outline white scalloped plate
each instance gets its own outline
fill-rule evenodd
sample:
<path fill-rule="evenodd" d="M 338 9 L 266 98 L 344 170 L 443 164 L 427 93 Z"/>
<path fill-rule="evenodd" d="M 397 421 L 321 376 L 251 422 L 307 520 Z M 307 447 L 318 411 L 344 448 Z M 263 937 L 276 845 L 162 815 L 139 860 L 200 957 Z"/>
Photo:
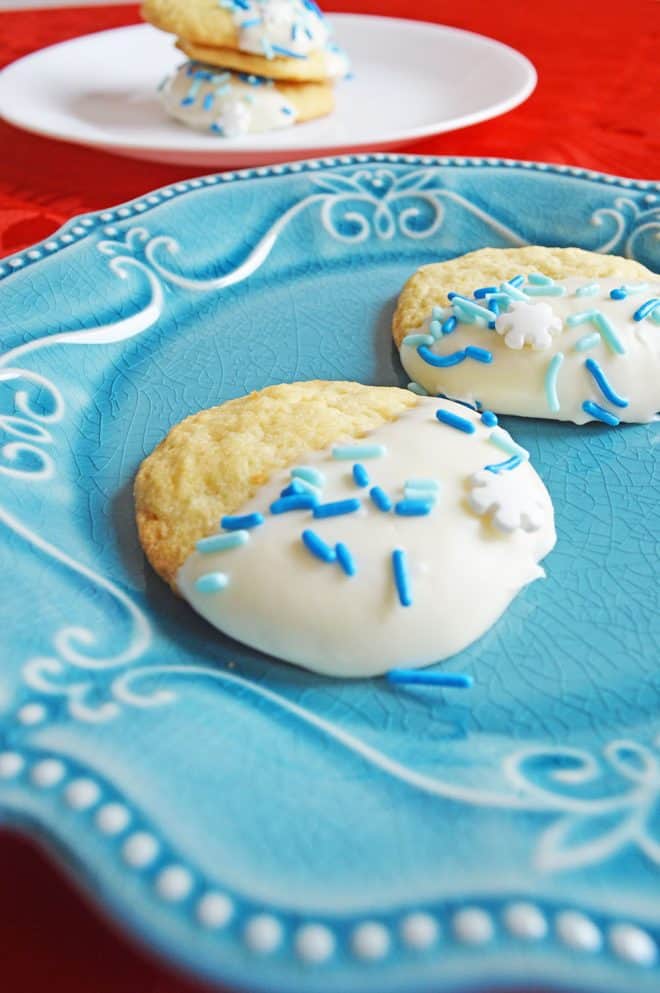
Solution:
<path fill-rule="evenodd" d="M 497 41 L 469 32 L 422 22 L 362 15 L 332 15 L 337 40 L 351 55 L 355 78 L 338 86 L 336 111 L 330 117 L 285 130 L 231 139 L 196 132 L 168 118 L 157 101 L 156 88 L 162 77 L 181 61 L 181 54 L 172 47 L 172 37 L 145 24 L 95 33 L 41 50 L 10 65 L 0 75 L 0 115 L 16 126 L 58 139 L 93 146 L 131 157 L 201 166 L 257 165 L 349 150 L 395 147 L 432 134 L 458 129 L 505 113 L 529 97 L 536 83 L 535 69 L 523 55 Z"/>

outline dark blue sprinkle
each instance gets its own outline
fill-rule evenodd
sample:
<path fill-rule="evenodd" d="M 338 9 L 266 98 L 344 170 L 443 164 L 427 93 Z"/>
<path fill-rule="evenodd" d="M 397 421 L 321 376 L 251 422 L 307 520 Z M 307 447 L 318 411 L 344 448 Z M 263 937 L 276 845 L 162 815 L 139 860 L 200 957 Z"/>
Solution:
<path fill-rule="evenodd" d="M 514 286 L 512 287 L 518 288 L 522 286 L 525 282 L 525 276 L 521 275 L 518 275 L 508 280 L 509 285 Z"/>
<path fill-rule="evenodd" d="M 370 481 L 369 475 L 365 467 L 359 463 L 353 465 L 352 475 L 356 485 L 363 488 L 368 486 Z"/>
<path fill-rule="evenodd" d="M 289 496 L 280 498 L 272 503 L 269 510 L 273 514 L 280 514 L 298 510 L 306 510 L 313 509 L 316 505 L 319 499 L 312 493 L 308 492 L 303 494 L 296 494 Z"/>
<path fill-rule="evenodd" d="M 643 303 L 635 312 L 633 315 L 633 320 L 637 322 L 641 321 L 651 314 L 657 307 L 660 307 L 660 298 L 651 298 Z"/>
<path fill-rule="evenodd" d="M 474 433 L 476 429 L 473 422 L 454 413 L 441 408 L 436 411 L 436 417 L 439 422 L 468 434 Z"/>
<path fill-rule="evenodd" d="M 474 291 L 474 295 L 475 299 L 482 299 L 487 295 L 491 293 L 495 293 L 498 291 L 498 287 L 492 286 L 480 288 Z"/>
<path fill-rule="evenodd" d="M 308 488 L 304 486 L 294 479 L 289 485 L 280 492 L 280 497 L 287 497 L 310 492 Z"/>
<path fill-rule="evenodd" d="M 399 501 L 394 507 L 395 513 L 401 516 L 425 516 L 429 514 L 433 506 L 432 502 L 421 499 L 410 498 Z"/>
<path fill-rule="evenodd" d="M 315 518 L 320 519 L 354 513 L 360 509 L 361 505 L 361 501 L 357 498 L 349 498 L 349 499 L 321 504 L 315 505 L 313 513 Z"/>
<path fill-rule="evenodd" d="M 370 491 L 370 496 L 373 502 L 377 507 L 380 510 L 384 512 L 389 512 L 392 507 L 392 502 L 389 497 L 380 486 L 373 486 Z"/>
<path fill-rule="evenodd" d="M 582 405 L 582 409 L 596 419 L 610 426 L 616 426 L 620 424 L 619 418 L 592 401 L 585 401 Z"/>
<path fill-rule="evenodd" d="M 450 316 L 442 325 L 442 334 L 449 334 L 454 331 L 458 324 L 458 319 L 454 316 Z"/>
<path fill-rule="evenodd" d="M 257 512 L 251 514 L 234 516 L 230 515 L 224 516 L 221 520 L 221 526 L 226 530 L 230 531 L 246 529 L 247 530 L 262 525 L 265 519 L 262 514 Z"/>
<path fill-rule="evenodd" d="M 610 298 L 614 300 L 622 300 L 627 298 L 627 294 L 626 290 L 622 288 L 616 288 L 610 291 Z"/>

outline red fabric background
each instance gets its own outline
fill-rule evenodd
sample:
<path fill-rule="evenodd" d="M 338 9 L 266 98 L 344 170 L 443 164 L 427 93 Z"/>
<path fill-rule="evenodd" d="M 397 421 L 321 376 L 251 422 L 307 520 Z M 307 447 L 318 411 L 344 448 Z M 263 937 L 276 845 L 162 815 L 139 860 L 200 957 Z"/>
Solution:
<path fill-rule="evenodd" d="M 631 0 L 624 5 L 603 0 L 555 0 L 551 5 L 532 0 L 522 3 L 487 0 L 416 0 L 327 0 L 327 9 L 416 17 L 480 31 L 524 51 L 536 65 L 541 81 L 528 103 L 500 119 L 414 144 L 409 151 L 425 153 L 499 156 L 569 163 L 631 177 L 652 179 L 660 177 L 660 135 L 657 125 L 660 106 L 660 5 L 654 0 Z M 200 987 L 165 968 L 115 934 L 28 842 L 5 835 L 0 846 L 0 921 L 3 988 L 12 993 L 143 993 L 199 993 Z M 107 207 L 193 174 L 195 170 L 128 160 L 28 135 L 0 122 L 0 257 L 46 237 L 74 214 Z M 0 13 L 0 66 L 37 48 L 80 34 L 137 21 L 135 6 Z"/>

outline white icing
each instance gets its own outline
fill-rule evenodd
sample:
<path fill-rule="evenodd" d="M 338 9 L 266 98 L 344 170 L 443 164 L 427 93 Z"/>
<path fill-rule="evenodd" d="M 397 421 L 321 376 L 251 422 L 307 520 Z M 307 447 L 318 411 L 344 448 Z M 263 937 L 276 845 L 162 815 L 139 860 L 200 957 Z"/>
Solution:
<path fill-rule="evenodd" d="M 491 916 L 481 908 L 475 907 L 467 907 L 457 911 L 454 915 L 452 922 L 453 931 L 457 939 L 464 943 L 474 945 L 486 943 L 494 937 L 494 926 Z"/>
<path fill-rule="evenodd" d="M 296 121 L 297 114 L 294 105 L 283 96 L 272 81 L 248 82 L 260 78 L 252 76 L 243 78 L 237 73 L 191 62 L 181 65 L 172 77 L 166 80 L 160 90 L 161 103 L 169 114 L 192 128 L 211 132 L 225 138 L 235 137 L 248 133 L 257 133 L 289 126 Z"/>
<path fill-rule="evenodd" d="M 502 336 L 480 323 L 459 323 L 455 331 L 436 338 L 428 346 L 433 354 L 443 357 L 472 346 L 492 352 L 492 362 L 487 364 L 469 359 L 451 367 L 439 368 L 428 364 L 418 353 L 418 344 L 401 343 L 401 361 L 411 379 L 433 395 L 440 393 L 460 399 L 477 398 L 484 407 L 499 413 L 567 420 L 582 424 L 594 419 L 581 405 L 590 400 L 625 422 L 649 422 L 660 409 L 660 327 L 653 317 L 634 322 L 633 315 L 645 300 L 660 296 L 660 282 L 649 283 L 644 292 L 636 292 L 621 300 L 610 299 L 610 291 L 621 286 L 621 278 L 599 279 L 596 292 L 587 296 L 576 295 L 576 291 L 587 284 L 584 278 L 572 277 L 555 283 L 566 290 L 564 296 L 530 297 L 531 310 L 524 305 L 497 318 L 498 330 L 511 329 Z M 593 310 L 601 311 L 613 326 L 625 352 L 619 355 L 601 334 L 596 344 L 583 351 L 575 350 L 576 343 L 599 330 L 591 320 L 572 327 L 566 319 Z M 589 357 L 595 360 L 618 395 L 630 402 L 623 408 L 608 402 L 584 364 Z M 547 397 L 546 382 L 550 362 L 558 355 L 560 366 L 556 382 L 558 409 L 553 409 Z M 559 331 L 537 309 L 539 302 L 551 309 L 553 318 L 562 323 Z M 432 315 L 410 334 L 431 334 Z M 519 348 L 520 336 L 527 344 Z M 474 302 L 484 306 L 484 298 Z M 537 314 L 543 317 L 537 324 Z"/>
<path fill-rule="evenodd" d="M 352 475 L 353 461 L 334 460 L 331 451 L 311 453 L 298 463 L 320 469 L 325 476 L 322 503 L 357 497 L 363 503 L 357 513 L 317 520 L 308 509 L 271 516 L 269 508 L 290 481 L 290 467 L 275 474 L 236 514 L 264 513 L 265 523 L 249 532 L 247 544 L 229 550 L 192 553 L 178 572 L 177 586 L 197 611 L 223 632 L 257 649 L 325 674 L 346 677 L 375 676 L 397 666 L 419 667 L 437 662 L 467 647 L 494 623 L 522 587 L 545 574 L 538 564 L 555 543 L 552 505 L 545 487 L 527 461 L 514 469 L 517 507 L 524 524 L 522 508 L 533 508 L 538 530 L 503 532 L 469 509 L 469 480 L 477 471 L 508 458 L 489 438 L 493 431 L 513 445 L 506 432 L 485 426 L 477 413 L 449 401 L 421 398 L 414 408 L 355 443 L 385 445 L 386 455 L 363 461 L 373 485 L 381 486 L 394 502 L 403 499 L 405 480 L 436 479 L 440 488 L 429 516 L 405 517 L 380 511 L 369 498 L 369 490 L 357 488 Z M 346 544 L 355 559 L 358 574 L 349 578 L 337 563 L 322 563 L 303 546 L 300 533 L 309 527 L 333 548 L 338 541 Z M 410 607 L 402 607 L 393 578 L 392 551 L 406 550 L 413 597 Z M 474 422 L 475 432 L 468 435 L 435 419 L 438 408 Z M 217 571 L 229 577 L 224 589 L 204 593 L 195 587 L 197 578 Z"/>
<path fill-rule="evenodd" d="M 585 915 L 577 911 L 566 910 L 558 914 L 556 920 L 557 933 L 561 941 L 568 946 L 576 950 L 595 953 L 599 950 L 602 944 L 602 937 L 598 928 L 592 920 Z"/>
<path fill-rule="evenodd" d="M 273 45 L 299 57 L 306 57 L 312 52 L 324 48 L 329 41 L 330 33 L 325 19 L 318 8 L 301 0 L 250 0 L 244 5 L 238 5 L 232 0 L 220 0 L 222 6 L 231 10 L 238 33 L 238 46 L 241 51 L 262 55 L 271 58 L 285 54 L 273 49 Z"/>
<path fill-rule="evenodd" d="M 225 926 L 231 919 L 234 913 L 234 905 L 230 898 L 223 894 L 211 891 L 204 894 L 197 903 L 196 914 L 198 920 L 205 928 L 214 929 Z"/>
<path fill-rule="evenodd" d="M 538 350 L 547 349 L 552 343 L 552 336 L 562 330 L 563 324 L 561 318 L 554 314 L 552 307 L 547 303 L 530 301 L 529 303 L 523 301 L 513 300 L 509 311 L 497 317 L 495 324 L 497 333 L 503 336 L 507 347 L 520 350 L 527 344 Z"/>
<path fill-rule="evenodd" d="M 72 781 L 67 787 L 65 793 L 65 798 L 68 805 L 75 810 L 85 810 L 92 806 L 98 801 L 100 794 L 100 789 L 97 783 L 90 779 L 83 778 Z"/>
<path fill-rule="evenodd" d="M 335 940 L 331 931 L 324 925 L 311 923 L 303 926 L 298 930 L 295 939 L 295 946 L 297 954 L 305 963 L 317 964 L 325 961 L 333 954 L 335 946 Z"/>

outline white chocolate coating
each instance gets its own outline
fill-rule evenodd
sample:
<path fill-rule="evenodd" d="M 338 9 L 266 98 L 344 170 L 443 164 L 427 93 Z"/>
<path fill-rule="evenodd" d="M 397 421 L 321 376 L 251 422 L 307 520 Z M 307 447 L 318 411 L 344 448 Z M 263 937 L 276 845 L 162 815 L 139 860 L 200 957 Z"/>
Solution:
<path fill-rule="evenodd" d="M 265 56 L 269 58 L 287 53 L 294 57 L 306 57 L 311 52 L 324 48 L 329 40 L 330 34 L 326 20 L 316 5 L 302 0 L 244 0 L 239 5 L 233 0 L 220 0 L 221 5 L 230 9 L 239 35 L 238 47 L 242 51 Z"/>
<path fill-rule="evenodd" d="M 566 420 L 581 424 L 596 419 L 582 404 L 592 402 L 622 422 L 647 422 L 653 420 L 660 409 L 660 310 L 640 321 L 632 317 L 644 302 L 660 296 L 660 281 L 647 283 L 642 291 L 634 283 L 625 299 L 611 299 L 610 292 L 621 287 L 621 279 L 587 280 L 575 276 L 551 284 L 564 290 L 564 296 L 538 295 L 545 287 L 528 283 L 522 290 L 533 289 L 528 303 L 513 301 L 512 307 L 496 319 L 496 330 L 489 329 L 484 322 L 466 323 L 460 321 L 455 331 L 441 336 L 428 345 L 433 355 L 446 356 L 471 346 L 491 352 L 493 360 L 488 364 L 470 359 L 442 369 L 429 364 L 418 352 L 419 342 L 401 343 L 400 359 L 411 379 L 432 395 L 442 394 L 481 405 L 498 413 Z M 572 317 L 594 311 L 603 314 L 621 343 L 621 353 L 609 341 L 594 318 L 572 326 Z M 628 401 L 626 407 L 609 401 L 587 366 L 588 359 L 595 361 L 617 396 Z M 556 357 L 556 402 L 552 402 L 550 362 Z M 414 334 L 430 335 L 432 315 Z M 577 296 L 575 292 L 596 284 L 597 292 Z M 472 301 L 485 307 L 485 297 Z M 592 335 L 593 345 L 583 340 Z"/>
<path fill-rule="evenodd" d="M 545 574 L 538 563 L 555 545 L 552 503 L 543 483 L 527 461 L 511 471 L 517 480 L 515 506 L 504 505 L 505 528 L 496 523 L 497 505 L 471 509 L 469 497 L 476 473 L 509 457 L 489 439 L 493 429 L 508 443 L 507 432 L 484 425 L 477 413 L 448 401 L 425 398 L 394 421 L 383 426 L 355 444 L 383 444 L 387 454 L 377 458 L 359 460 L 368 471 L 371 485 L 380 485 L 395 503 L 403 498 L 405 480 L 434 479 L 440 484 L 437 500 L 428 516 L 407 517 L 379 510 L 370 499 L 369 488 L 359 488 L 351 475 L 354 460 L 336 460 L 330 451 L 312 453 L 300 463 L 320 470 L 325 477 L 321 502 L 360 498 L 359 512 L 316 520 L 309 509 L 274 515 L 268 509 L 290 481 L 290 470 L 280 471 L 236 514 L 263 513 L 265 524 L 250 531 L 245 546 L 211 553 L 193 552 L 178 571 L 177 587 L 194 608 L 221 631 L 255 648 L 320 673 L 341 677 L 377 676 L 396 666 L 419 667 L 438 662 L 462 650 L 488 630 L 524 586 Z M 355 559 L 357 574 L 348 577 L 337 562 L 326 563 L 313 556 L 301 541 L 302 530 L 310 528 L 330 546 L 343 541 Z M 406 551 L 413 603 L 402 607 L 393 576 L 392 551 L 400 548 Z M 194 585 L 200 576 L 220 571 L 229 578 L 224 590 L 202 592 Z M 440 408 L 475 424 L 472 435 L 438 422 L 435 415 Z"/>
<path fill-rule="evenodd" d="M 282 95 L 272 81 L 194 62 L 186 62 L 161 85 L 160 96 L 164 107 L 171 116 L 198 130 L 208 131 L 226 138 L 287 127 L 296 122 L 297 115 L 293 104 Z"/>

